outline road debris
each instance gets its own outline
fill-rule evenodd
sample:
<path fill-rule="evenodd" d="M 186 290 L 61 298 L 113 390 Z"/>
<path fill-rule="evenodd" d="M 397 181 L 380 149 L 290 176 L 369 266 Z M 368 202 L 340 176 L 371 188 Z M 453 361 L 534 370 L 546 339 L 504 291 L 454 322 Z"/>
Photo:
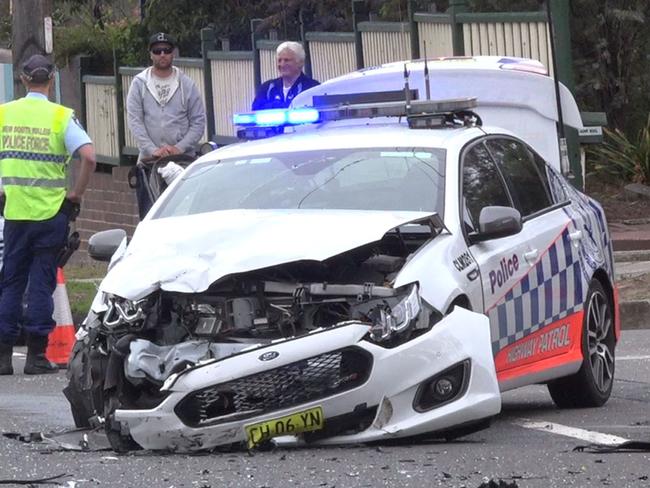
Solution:
<path fill-rule="evenodd" d="M 0 485 L 37 485 L 58 484 L 57 481 L 69 476 L 71 476 L 67 474 L 63 473 L 58 475 L 44 478 L 34 479 L 0 479 Z"/>
<path fill-rule="evenodd" d="M 110 445 L 104 433 L 103 429 L 73 429 L 60 432 L 52 432 L 48 433 L 38 432 L 23 433 L 11 432 L 5 432 L 1 434 L 7 438 L 25 443 L 30 443 L 41 444 L 44 452 L 65 451 L 70 451 L 93 452 L 111 450 Z"/>
<path fill-rule="evenodd" d="M 601 444 L 595 443 L 577 446 L 573 450 L 574 452 L 603 453 L 628 452 L 650 452 L 650 441 L 643 441 L 631 440 L 633 441 L 628 441 L 618 444 L 610 445 L 612 444 Z"/>

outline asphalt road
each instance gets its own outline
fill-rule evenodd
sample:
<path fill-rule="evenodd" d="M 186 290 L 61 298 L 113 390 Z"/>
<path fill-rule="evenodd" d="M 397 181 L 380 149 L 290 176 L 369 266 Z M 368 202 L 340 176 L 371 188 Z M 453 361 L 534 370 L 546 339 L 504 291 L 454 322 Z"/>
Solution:
<path fill-rule="evenodd" d="M 422 442 L 329 448 L 285 449 L 250 454 L 243 452 L 200 455 L 164 455 L 145 452 L 118 456 L 111 451 L 91 452 L 53 452 L 41 443 L 26 443 L 0 436 L 0 480 L 33 479 L 65 474 L 58 485 L 81 488 L 99 486 L 142 487 L 257 487 L 287 488 L 292 487 L 477 487 L 489 480 L 502 480 L 514 487 L 650 487 L 650 452 L 597 454 L 572 451 L 576 446 L 588 444 L 588 439 L 604 440 L 603 435 L 613 435 L 621 438 L 650 441 L 650 329 L 624 331 L 622 341 L 617 349 L 616 381 L 612 398 L 603 408 L 559 411 L 555 408 L 544 386 L 532 386 L 504 394 L 503 411 L 489 429 L 473 434 L 457 442 Z M 13 358 L 18 374 L 11 377 L 0 377 L 0 431 L 24 433 L 67 429 L 73 426 L 66 401 L 60 392 L 66 381 L 63 372 L 53 376 L 27 377 L 21 374 L 23 359 Z"/>

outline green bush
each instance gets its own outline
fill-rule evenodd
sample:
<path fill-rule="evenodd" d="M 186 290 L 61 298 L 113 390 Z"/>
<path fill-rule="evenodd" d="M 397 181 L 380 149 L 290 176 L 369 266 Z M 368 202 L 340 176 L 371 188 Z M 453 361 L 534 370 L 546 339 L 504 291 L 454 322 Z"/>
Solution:
<path fill-rule="evenodd" d="M 644 125 L 632 139 L 618 129 L 612 130 L 604 129 L 605 138 L 603 145 L 596 145 L 589 150 L 594 170 L 598 173 L 614 177 L 624 181 L 646 184 L 650 184 L 650 114 Z"/>
<path fill-rule="evenodd" d="M 137 66 L 147 62 L 146 37 L 139 22 L 127 19 L 100 23 L 94 22 L 90 19 L 82 19 L 77 25 L 62 25 L 55 27 L 54 34 L 55 55 L 57 64 L 66 64 L 71 57 L 81 54 L 91 55 L 94 59 L 95 67 L 101 71 L 95 74 L 113 74 L 114 59 L 118 66 Z"/>

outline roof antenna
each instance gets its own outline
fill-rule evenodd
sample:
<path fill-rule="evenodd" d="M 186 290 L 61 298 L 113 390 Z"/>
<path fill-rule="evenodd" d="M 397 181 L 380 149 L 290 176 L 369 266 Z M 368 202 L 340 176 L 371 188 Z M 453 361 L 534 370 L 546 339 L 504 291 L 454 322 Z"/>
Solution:
<path fill-rule="evenodd" d="M 422 41 L 424 42 L 424 75 L 425 79 L 426 97 L 427 100 L 430 100 L 430 83 L 429 72 L 427 62 L 426 45 L 426 41 Z"/>
<path fill-rule="evenodd" d="M 409 84 L 409 77 L 410 73 L 407 69 L 407 65 L 405 62 L 404 67 L 404 91 L 406 106 L 406 110 L 407 114 L 410 110 L 411 106 L 411 96 Z"/>

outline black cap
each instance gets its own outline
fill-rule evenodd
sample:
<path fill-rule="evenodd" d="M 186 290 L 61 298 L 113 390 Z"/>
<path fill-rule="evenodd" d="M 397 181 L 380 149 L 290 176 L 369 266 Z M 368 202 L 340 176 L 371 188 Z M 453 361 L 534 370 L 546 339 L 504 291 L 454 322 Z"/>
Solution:
<path fill-rule="evenodd" d="M 53 77 L 54 70 L 54 66 L 52 62 L 44 56 L 37 54 L 30 57 L 23 65 L 22 73 L 28 81 L 36 83 L 44 83 Z"/>
<path fill-rule="evenodd" d="M 176 42 L 174 38 L 170 35 L 166 33 L 161 32 L 154 34 L 150 37 L 149 42 L 149 50 L 155 43 L 166 43 L 174 47 L 176 46 Z"/>

